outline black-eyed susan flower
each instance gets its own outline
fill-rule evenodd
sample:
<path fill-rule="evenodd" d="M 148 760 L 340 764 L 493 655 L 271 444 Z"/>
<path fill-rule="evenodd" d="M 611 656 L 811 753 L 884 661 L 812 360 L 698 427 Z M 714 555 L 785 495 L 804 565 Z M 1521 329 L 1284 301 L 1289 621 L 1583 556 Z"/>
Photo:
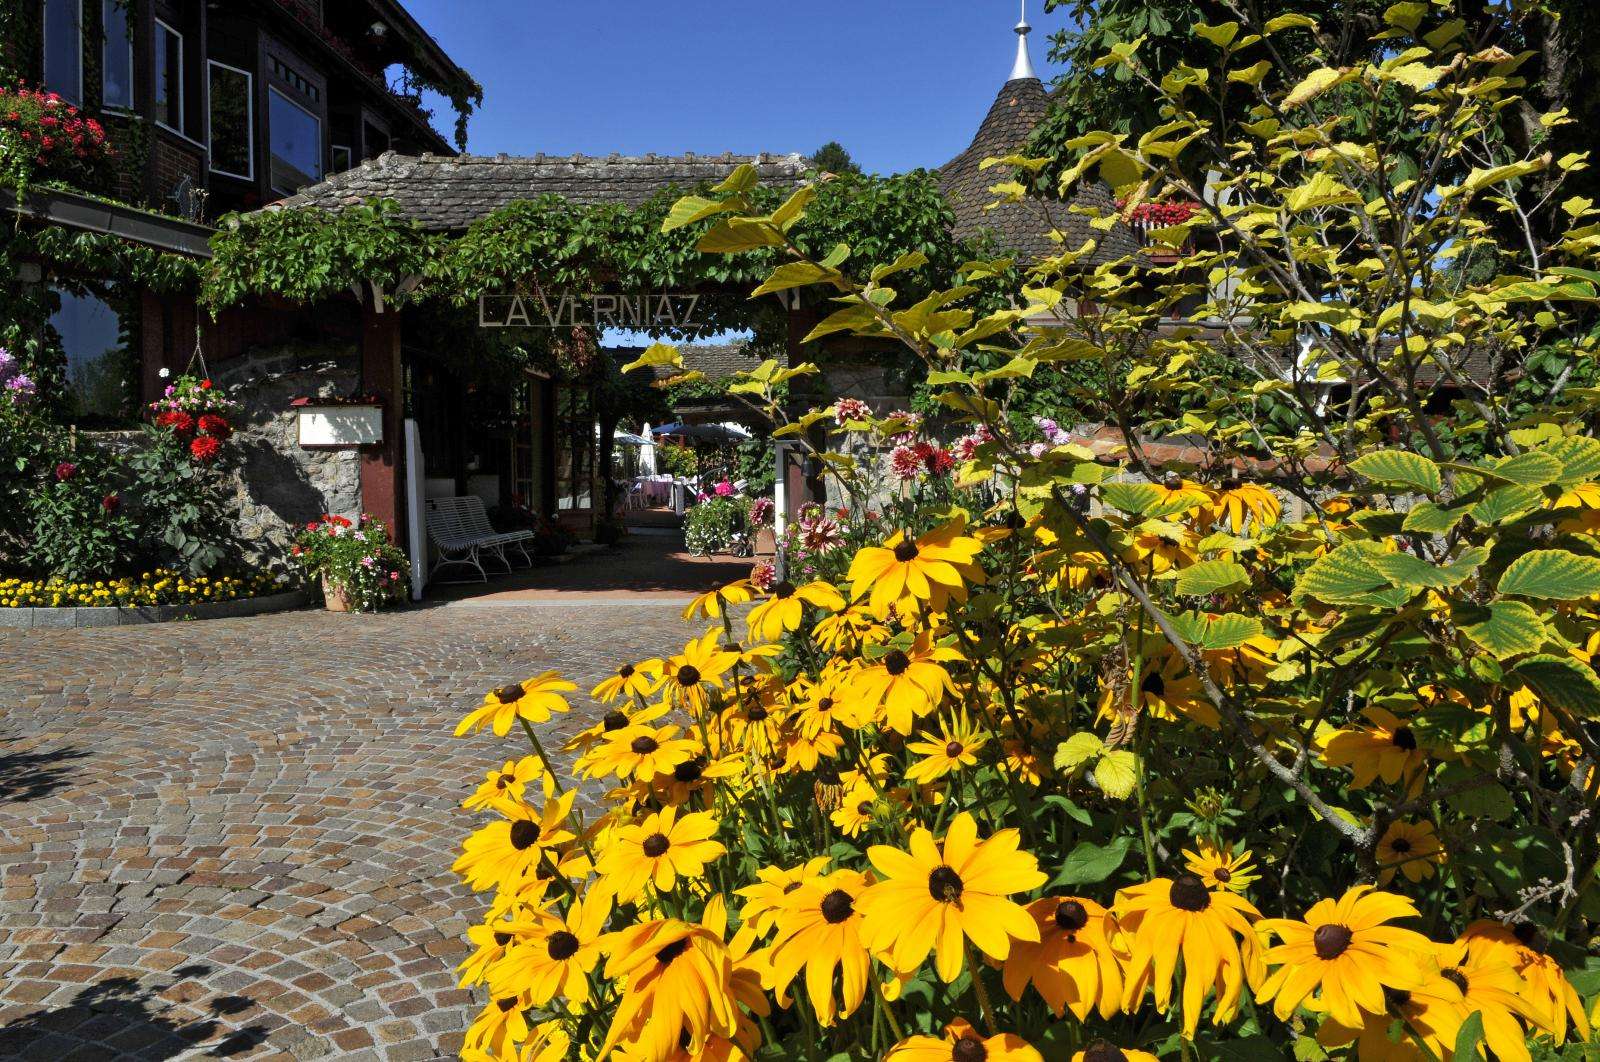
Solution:
<path fill-rule="evenodd" d="M 1136 1049 L 1119 1047 L 1104 1039 L 1092 1042 L 1084 1049 L 1073 1054 L 1071 1062 L 1159 1062 L 1158 1056 Z"/>
<path fill-rule="evenodd" d="M 876 813 L 877 793 L 866 780 L 859 780 L 846 789 L 838 805 L 830 814 L 830 820 L 847 838 L 857 838 L 872 822 Z"/>
<path fill-rule="evenodd" d="M 1429 759 L 1429 750 L 1420 743 L 1414 730 L 1409 724 L 1383 708 L 1372 706 L 1362 711 L 1368 725 L 1352 724 L 1330 731 L 1320 738 L 1323 760 L 1327 765 L 1349 767 L 1354 775 L 1352 788 L 1365 788 L 1379 779 L 1390 785 L 1417 777 Z"/>
<path fill-rule="evenodd" d="M 557 996 L 578 1004 L 587 1002 L 589 995 L 589 975 L 600 958 L 600 936 L 611 908 L 604 894 L 585 899 L 574 899 L 564 918 L 545 917 L 532 924 L 532 932 L 515 934 L 512 944 L 501 958 L 489 967 L 487 975 L 492 995 L 502 997 L 515 994 L 527 999 L 532 1006 L 541 1007 Z"/>
<path fill-rule="evenodd" d="M 809 736 L 796 728 L 784 735 L 780 743 L 783 759 L 778 773 L 791 773 L 816 770 L 819 764 L 826 760 L 837 758 L 843 752 L 844 740 L 840 735 L 830 732 L 824 732 Z"/>
<path fill-rule="evenodd" d="M 699 1053 L 713 1036 L 731 1040 L 737 1035 L 739 1020 L 732 961 L 721 936 L 707 927 L 672 919 L 660 919 L 625 929 L 608 936 L 605 977 L 622 984 L 621 998 L 599 1055 L 603 1057 L 624 1040 L 634 1043 L 651 1058 L 666 1059 L 681 1049 Z"/>
<path fill-rule="evenodd" d="M 870 882 L 867 876 L 854 870 L 839 870 L 822 877 L 809 878 L 783 897 L 777 913 L 777 932 L 769 959 L 773 987 L 781 997 L 803 968 L 807 993 L 821 1025 L 832 1026 L 836 1016 L 849 1016 L 862 1004 L 871 974 L 871 957 L 860 936 L 862 918 L 855 905 Z"/>
<path fill-rule="evenodd" d="M 1112 913 L 1131 939 L 1131 955 L 1125 966 L 1124 1009 L 1131 1010 L 1152 986 L 1157 1009 L 1169 1009 L 1178 959 L 1183 957 L 1182 1026 L 1185 1037 L 1194 1038 L 1206 997 L 1215 992 L 1214 1024 L 1227 1024 L 1237 1013 L 1244 985 L 1257 985 L 1265 973 L 1252 923 L 1260 914 L 1243 898 L 1224 891 L 1211 892 L 1196 874 L 1185 872 L 1172 879 L 1161 878 L 1119 891 Z"/>
<path fill-rule="evenodd" d="M 669 713 L 671 709 L 669 705 L 657 703 L 634 708 L 614 708 L 606 713 L 599 721 L 574 735 L 563 747 L 564 751 L 586 753 L 609 735 L 632 726 L 641 726 L 654 722 Z M 580 761 L 579 770 L 585 766 Z"/>
<path fill-rule="evenodd" d="M 1537 1024 L 1550 1016 L 1545 1009 L 1536 1005 L 1526 982 L 1510 963 L 1490 950 L 1480 948 L 1475 955 L 1469 941 L 1461 941 L 1454 944 L 1441 946 L 1437 952 L 1441 976 L 1456 986 L 1463 995 L 1462 1019 L 1474 1012 L 1481 1014 L 1485 1044 L 1503 1062 L 1529 1062 L 1528 1035 L 1522 1024 L 1523 1019 Z"/>
<path fill-rule="evenodd" d="M 1259 876 L 1249 851 L 1237 853 L 1209 841 L 1201 841 L 1195 850 L 1184 850 L 1185 864 L 1188 870 L 1198 876 L 1208 889 L 1223 889 L 1242 895 Z"/>
<path fill-rule="evenodd" d="M 958 518 L 916 539 L 901 531 L 890 537 L 882 547 L 864 547 L 854 556 L 849 572 L 852 600 L 868 599 L 872 611 L 882 617 L 892 605 L 915 611 L 924 604 L 936 611 L 943 611 L 949 600 L 966 601 L 966 584 L 981 582 L 984 575 L 974 562 L 984 546 L 977 539 L 964 536 L 965 520 Z"/>
<path fill-rule="evenodd" d="M 496 919 L 489 922 L 470 926 L 467 932 L 468 941 L 473 947 L 467 958 L 456 968 L 462 973 L 458 986 L 463 988 L 486 981 L 488 968 L 505 955 L 507 949 L 514 939 L 518 922 Z"/>
<path fill-rule="evenodd" d="M 907 750 L 920 758 L 907 769 L 906 778 L 913 783 L 926 783 L 934 781 L 950 773 L 975 766 L 978 761 L 978 754 L 988 743 L 988 736 L 962 713 L 954 719 L 941 720 L 941 731 L 939 737 L 907 743 Z"/>
<path fill-rule="evenodd" d="M 1223 526 L 1236 534 L 1242 534 L 1247 524 L 1253 524 L 1257 533 L 1278 522 L 1282 514 L 1282 504 L 1270 490 L 1258 484 L 1240 482 L 1236 479 L 1231 479 L 1212 495 L 1209 502 L 1199 509 L 1197 522 L 1203 527 Z"/>
<path fill-rule="evenodd" d="M 1417 916 L 1416 907 L 1409 899 L 1361 885 L 1348 889 L 1340 899 L 1323 899 L 1306 912 L 1304 921 L 1265 918 L 1260 925 L 1262 932 L 1276 935 L 1284 942 L 1266 951 L 1266 963 L 1277 968 L 1257 991 L 1258 1002 L 1274 1002 L 1274 1013 L 1286 1020 L 1309 996 L 1316 1007 L 1347 1028 L 1360 1029 L 1364 1024 L 1361 1012 L 1382 1013 L 1385 1009 L 1384 988 L 1407 990 L 1419 987 L 1416 956 L 1428 953 L 1432 947 L 1428 939 L 1415 931 L 1387 924 L 1395 920 Z"/>
<path fill-rule="evenodd" d="M 850 690 L 853 697 L 861 702 L 862 714 L 875 714 L 881 710 L 886 726 L 903 735 L 910 735 L 916 719 L 933 711 L 947 694 L 955 695 L 954 683 L 940 661 L 961 660 L 959 651 L 934 646 L 932 632 L 925 632 L 916 638 L 909 650 L 891 648 L 872 664 L 858 671 L 851 681 Z"/>
<path fill-rule="evenodd" d="M 465 1034 L 462 1051 L 476 1051 L 489 1058 L 498 1059 L 514 1057 L 517 1045 L 530 1038 L 531 1028 L 525 1013 L 530 1005 L 525 997 L 515 995 L 492 999 L 479 1013 Z"/>
<path fill-rule="evenodd" d="M 686 643 L 682 652 L 666 660 L 658 692 L 665 693 L 673 703 L 680 704 L 694 712 L 702 712 L 708 704 L 707 689 L 723 687 L 723 677 L 737 660 L 737 654 L 719 646 L 719 631 L 713 628 L 697 639 L 693 639 Z"/>
<path fill-rule="evenodd" d="M 591 697 L 603 704 L 608 704 L 624 697 L 645 698 L 659 685 L 663 663 L 657 658 L 633 663 L 624 664 L 611 676 L 597 684 L 591 691 Z"/>
<path fill-rule="evenodd" d="M 1089 898 L 1059 895 L 1034 901 L 1026 909 L 1038 928 L 1039 942 L 1016 941 L 1003 969 L 1003 984 L 1011 999 L 1020 1001 L 1027 986 L 1031 983 L 1058 1018 L 1068 1009 L 1082 1022 L 1092 1010 L 1109 1019 L 1120 1007 L 1123 988 L 1121 961 L 1113 946 L 1117 928 L 1107 909 Z"/>
<path fill-rule="evenodd" d="M 1434 876 L 1436 865 L 1444 861 L 1444 853 L 1431 822 L 1425 820 L 1414 822 L 1398 819 L 1390 823 L 1378 843 L 1377 861 L 1380 868 L 1379 885 L 1387 885 L 1399 873 L 1413 884 Z"/>
<path fill-rule="evenodd" d="M 974 818 L 962 811 L 953 817 L 941 848 L 926 827 L 913 831 L 907 852 L 888 846 L 872 846 L 867 855 L 881 877 L 856 902 L 864 918 L 863 941 L 875 952 L 890 956 L 888 965 L 905 974 L 914 971 L 934 950 L 936 971 L 945 982 L 953 981 L 963 968 L 965 939 L 992 958 L 1006 960 L 1013 940 L 1038 941 L 1038 929 L 1026 910 L 1008 897 L 1036 889 L 1047 880 L 1033 855 L 1018 849 L 1019 831 L 1005 828 L 980 842 Z"/>
<path fill-rule="evenodd" d="M 553 713 L 567 712 L 571 707 L 562 695 L 577 688 L 575 684 L 565 680 L 552 670 L 525 681 L 511 683 L 486 694 L 482 706 L 465 717 L 456 728 L 456 737 L 489 724 L 497 737 L 505 737 L 514 721 L 520 718 L 530 723 L 542 723 L 548 721 Z"/>
<path fill-rule="evenodd" d="M 695 878 L 702 873 L 706 865 L 726 852 L 725 846 L 713 839 L 718 827 L 717 818 L 710 812 L 689 813 L 679 817 L 676 808 L 668 807 L 637 824 L 621 827 L 598 860 L 596 867 L 621 903 L 634 902 L 649 884 L 659 893 L 672 892 L 680 878 Z"/>
<path fill-rule="evenodd" d="M 784 899 L 799 889 L 804 882 L 822 877 L 831 861 L 828 856 L 818 856 L 792 868 L 762 867 L 757 869 L 755 882 L 737 890 L 737 894 L 746 900 L 740 914 L 742 935 L 748 933 L 752 941 L 760 939 L 776 927 Z"/>
<path fill-rule="evenodd" d="M 958 1019 L 946 1027 L 945 1036 L 911 1036 L 892 1047 L 885 1057 L 885 1062 L 1043 1062 L 1040 1053 L 1019 1036 L 1011 1033 L 1001 1033 L 985 1038 L 967 1021 Z"/>
<path fill-rule="evenodd" d="M 691 600 L 682 612 L 682 618 L 687 622 L 697 618 L 710 619 L 720 619 L 729 606 L 742 604 L 752 600 L 756 592 L 748 579 L 733 582 L 698 595 Z"/>
<path fill-rule="evenodd" d="M 743 770 L 742 764 L 732 756 L 710 758 L 701 752 L 673 765 L 670 772 L 659 774 L 648 780 L 636 778 L 636 782 L 663 805 L 681 806 L 688 803 L 693 794 L 708 792 L 716 783 L 738 778 Z"/>
<path fill-rule="evenodd" d="M 1125 562 L 1152 575 L 1158 575 L 1168 571 L 1188 567 L 1198 560 L 1198 550 L 1194 534 L 1179 525 L 1150 521 L 1137 533 L 1133 535 L 1122 555 Z"/>
<path fill-rule="evenodd" d="M 1145 662 L 1136 683 L 1135 702 L 1154 718 L 1169 722 L 1182 717 L 1215 730 L 1221 720 L 1216 709 L 1205 696 L 1199 679 L 1180 656 L 1172 652 L 1162 652 Z M 1125 696 L 1108 683 L 1103 687 L 1099 704 L 1099 717 L 1104 720 L 1115 720 L 1127 704 Z"/>
<path fill-rule="evenodd" d="M 670 725 L 658 727 L 631 725 L 609 733 L 579 761 L 579 767 L 594 776 L 614 775 L 625 780 L 636 776 L 647 780 L 672 771 L 680 763 L 700 753 L 700 744 L 696 740 L 678 737 L 679 727 Z"/>
<path fill-rule="evenodd" d="M 1329 1049 L 1355 1044 L 1355 1058 L 1361 1062 L 1425 1062 L 1453 1058 L 1460 1027 L 1466 1016 L 1463 996 L 1455 985 L 1442 977 L 1434 960 L 1426 956 L 1417 956 L 1417 985 L 1410 989 L 1383 989 L 1385 1010 L 1375 1013 L 1363 1011 L 1364 1025 L 1352 1029 L 1327 1016 L 1320 1022 L 1317 1032 L 1317 1042 Z M 1403 1024 L 1398 1041 L 1392 1035 L 1397 1021 Z"/>
<path fill-rule="evenodd" d="M 768 597 L 753 608 L 747 617 L 747 625 L 751 638 L 762 641 L 776 641 L 786 632 L 795 630 L 801 625 L 806 605 L 818 610 L 837 612 L 845 607 L 844 597 L 829 582 L 817 580 L 797 586 L 785 579 L 774 585 Z"/>
<path fill-rule="evenodd" d="M 866 646 L 877 645 L 888 639 L 891 633 L 864 604 L 857 604 L 819 619 L 813 630 L 813 636 L 821 648 L 831 653 L 856 652 Z"/>
<path fill-rule="evenodd" d="M 1560 965 L 1546 950 L 1542 932 L 1530 923 L 1520 923 L 1513 928 L 1492 920 L 1478 920 L 1469 925 L 1459 940 L 1468 947 L 1469 957 L 1479 966 L 1487 966 L 1496 960 L 1509 964 L 1525 982 L 1527 999 L 1532 1009 L 1534 1022 L 1550 1033 L 1557 1046 L 1564 1044 L 1570 1027 L 1579 1041 L 1588 1041 L 1591 1027 L 1581 999 Z"/>
<path fill-rule="evenodd" d="M 452 868 L 475 891 L 510 885 L 529 875 L 548 851 L 572 841 L 575 836 L 564 826 L 576 792 L 570 790 L 548 803 L 542 811 L 520 802 L 502 801 L 494 807 L 507 817 L 487 824 L 468 837 Z"/>
<path fill-rule="evenodd" d="M 463 806 L 468 809 L 476 809 L 490 806 L 500 800 L 522 801 L 528 784 L 536 780 L 542 780 L 545 798 L 553 795 L 554 783 L 537 757 L 529 755 L 515 761 L 507 761 L 502 768 L 490 771 L 474 793 L 463 801 Z"/>

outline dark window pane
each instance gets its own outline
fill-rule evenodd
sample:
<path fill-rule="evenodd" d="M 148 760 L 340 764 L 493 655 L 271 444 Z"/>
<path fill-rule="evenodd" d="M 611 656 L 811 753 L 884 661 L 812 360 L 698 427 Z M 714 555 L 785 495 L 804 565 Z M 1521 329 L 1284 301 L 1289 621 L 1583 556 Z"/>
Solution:
<path fill-rule="evenodd" d="M 133 75 L 132 49 L 128 5 L 118 0 L 102 0 L 105 35 L 103 50 L 103 106 L 130 110 L 133 105 L 132 79 Z"/>
<path fill-rule="evenodd" d="M 94 294 L 58 290 L 60 307 L 50 319 L 50 324 L 60 337 L 66 358 L 67 380 L 74 418 L 78 423 L 92 426 L 116 423 L 126 419 L 135 403 L 132 382 L 133 366 L 117 309 Z"/>
<path fill-rule="evenodd" d="M 155 66 L 155 115 L 157 120 L 170 128 L 180 132 L 184 131 L 183 116 L 183 37 L 163 23 L 157 22 L 155 32 L 154 62 Z"/>
<path fill-rule="evenodd" d="M 246 179 L 253 179 L 252 79 L 248 73 L 212 63 L 210 67 L 209 79 L 211 169 Z"/>
<path fill-rule="evenodd" d="M 321 179 L 323 175 L 321 124 L 319 119 L 275 89 L 269 89 L 269 136 L 271 147 L 271 185 L 274 191 L 287 195 Z"/>
<path fill-rule="evenodd" d="M 82 17 L 81 0 L 43 0 L 44 66 L 44 88 L 77 105 L 82 104 Z"/>

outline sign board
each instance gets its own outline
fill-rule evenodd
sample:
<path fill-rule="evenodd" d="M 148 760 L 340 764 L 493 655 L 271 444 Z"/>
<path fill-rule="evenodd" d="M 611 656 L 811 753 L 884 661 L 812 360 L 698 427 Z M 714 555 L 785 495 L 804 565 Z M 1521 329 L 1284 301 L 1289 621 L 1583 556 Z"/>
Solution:
<path fill-rule="evenodd" d="M 485 294 L 480 296 L 479 325 L 483 328 L 615 329 L 641 331 L 662 328 L 687 328 L 699 325 L 696 315 L 701 295 L 669 292 L 638 292 L 611 294 L 554 293 L 545 296 L 525 294 Z"/>
<path fill-rule="evenodd" d="M 383 407 L 375 405 L 337 405 L 325 406 L 305 405 L 297 408 L 299 445 L 303 448 L 349 448 L 383 444 Z"/>

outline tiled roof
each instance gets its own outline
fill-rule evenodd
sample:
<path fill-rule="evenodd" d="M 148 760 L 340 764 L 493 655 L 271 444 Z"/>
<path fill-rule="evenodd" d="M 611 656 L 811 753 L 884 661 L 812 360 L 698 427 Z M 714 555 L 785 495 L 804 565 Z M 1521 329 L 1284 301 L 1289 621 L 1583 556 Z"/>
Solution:
<path fill-rule="evenodd" d="M 402 214 L 433 230 L 458 230 L 512 202 L 552 193 L 582 204 L 612 203 L 637 206 L 667 187 L 691 188 L 706 181 L 722 181 L 738 164 L 754 163 L 763 182 L 776 185 L 795 184 L 811 165 L 799 154 L 779 155 L 583 156 L 409 156 L 387 153 L 352 170 L 335 175 L 265 209 L 320 207 L 334 210 L 376 199 L 393 199 Z"/>
<path fill-rule="evenodd" d="M 668 366 L 654 366 L 651 371 L 657 381 L 668 380 L 688 372 L 698 371 L 711 381 L 724 380 L 739 372 L 751 370 L 760 366 L 762 359 L 747 342 L 735 342 L 722 344 L 678 344 L 683 368 Z M 642 348 L 626 348 L 626 356 L 621 356 L 622 348 L 617 348 L 622 361 L 632 360 Z"/>
<path fill-rule="evenodd" d="M 1139 246 L 1130 228 L 1120 223 L 1105 234 L 1093 231 L 1086 216 L 1069 212 L 1069 203 L 1041 198 L 984 209 L 998 198 L 988 188 L 1009 178 L 1002 168 L 980 169 L 985 158 L 1006 156 L 1022 149 L 1049 108 L 1049 99 L 1038 78 L 1022 78 L 1006 82 L 968 148 L 939 169 L 940 185 L 957 218 L 956 234 L 965 237 L 987 229 L 1002 248 L 1030 260 L 1059 253 L 1065 248 L 1077 248 L 1091 238 L 1098 243 L 1089 263 L 1109 261 L 1136 253 Z M 1116 208 L 1109 190 L 1102 184 L 1084 184 L 1073 201 L 1108 213 Z M 1058 229 L 1066 240 L 1063 246 L 1050 238 L 1051 228 Z"/>

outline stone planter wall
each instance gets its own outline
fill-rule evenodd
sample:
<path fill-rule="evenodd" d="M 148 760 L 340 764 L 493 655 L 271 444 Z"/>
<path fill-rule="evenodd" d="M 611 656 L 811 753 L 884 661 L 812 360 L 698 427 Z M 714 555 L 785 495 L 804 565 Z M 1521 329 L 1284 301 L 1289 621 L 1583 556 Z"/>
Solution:
<path fill-rule="evenodd" d="M 309 596 L 303 589 L 280 594 L 221 602 L 210 602 L 184 605 L 109 607 L 17 608 L 0 609 L 0 628 L 47 629 L 135 625 L 190 620 L 236 618 L 300 608 L 308 603 Z"/>

